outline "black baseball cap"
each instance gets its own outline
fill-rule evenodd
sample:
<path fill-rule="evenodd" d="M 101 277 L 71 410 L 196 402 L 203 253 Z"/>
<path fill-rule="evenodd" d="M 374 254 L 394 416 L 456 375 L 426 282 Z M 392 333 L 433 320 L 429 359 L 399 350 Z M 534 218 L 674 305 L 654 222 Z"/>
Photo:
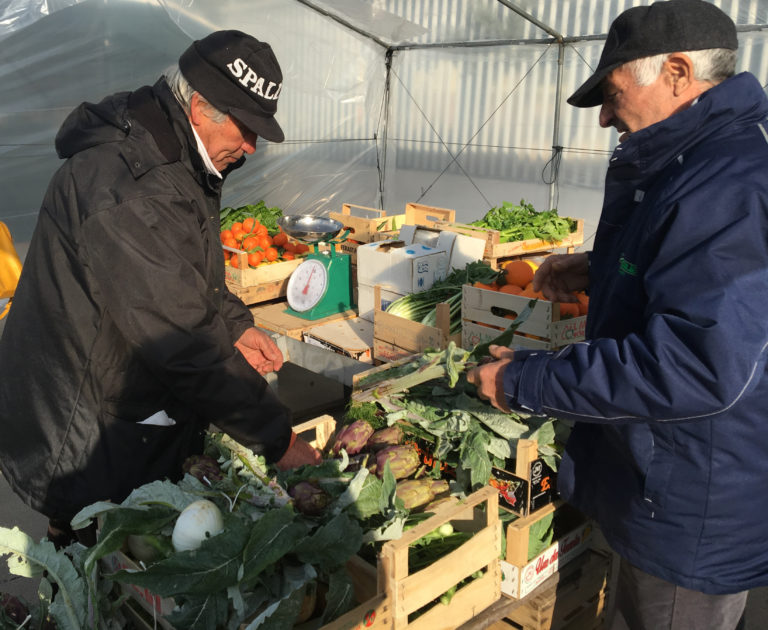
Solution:
<path fill-rule="evenodd" d="M 735 24 L 728 15 L 712 4 L 703 0 L 668 0 L 656 2 L 648 6 L 633 7 L 620 14 L 612 23 L 596 70 L 566 101 L 575 107 L 591 107 L 603 104 L 601 82 L 612 70 L 630 61 L 659 54 L 719 48 L 733 50 L 739 48 Z"/>
<path fill-rule="evenodd" d="M 189 84 L 217 109 L 229 114 L 259 136 L 273 142 L 283 142 L 284 133 L 274 117 L 277 110 L 277 100 L 282 88 L 282 75 L 280 67 L 270 45 L 238 30 L 223 30 L 214 32 L 202 39 L 194 41 L 179 59 L 179 68 Z"/>

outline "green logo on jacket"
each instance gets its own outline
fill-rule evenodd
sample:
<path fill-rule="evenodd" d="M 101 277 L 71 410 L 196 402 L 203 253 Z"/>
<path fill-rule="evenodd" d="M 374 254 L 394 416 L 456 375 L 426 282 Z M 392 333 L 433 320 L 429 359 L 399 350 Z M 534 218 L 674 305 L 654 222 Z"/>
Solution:
<path fill-rule="evenodd" d="M 637 276 L 638 272 L 637 265 L 630 262 L 622 255 L 619 260 L 619 274 L 622 275 Z"/>

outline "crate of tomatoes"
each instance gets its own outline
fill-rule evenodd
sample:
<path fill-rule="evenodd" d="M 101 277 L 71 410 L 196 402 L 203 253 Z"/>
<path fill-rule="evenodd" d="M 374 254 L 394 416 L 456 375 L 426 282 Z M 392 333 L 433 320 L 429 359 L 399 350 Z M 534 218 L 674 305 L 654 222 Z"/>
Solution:
<path fill-rule="evenodd" d="M 251 304 L 285 296 L 288 278 L 309 250 L 309 246 L 287 236 L 278 225 L 278 220 L 282 213 L 281 209 L 267 206 L 261 202 L 236 208 L 223 208 L 220 213 L 221 229 L 220 237 L 225 261 L 225 275 L 228 288 L 245 302 Z"/>

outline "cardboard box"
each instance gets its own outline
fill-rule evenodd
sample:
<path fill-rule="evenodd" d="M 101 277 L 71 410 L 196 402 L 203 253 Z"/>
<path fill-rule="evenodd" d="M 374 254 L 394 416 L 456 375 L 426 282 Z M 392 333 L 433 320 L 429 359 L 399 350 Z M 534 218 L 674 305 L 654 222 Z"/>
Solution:
<path fill-rule="evenodd" d="M 591 521 L 571 506 L 563 502 L 557 502 L 539 509 L 528 516 L 509 523 L 506 530 L 507 544 L 505 559 L 501 562 L 502 578 L 501 590 L 504 595 L 513 598 L 523 598 L 570 561 L 589 548 L 593 526 Z M 530 529 L 533 524 L 553 513 L 555 520 L 555 538 L 552 544 L 534 557 L 529 559 L 529 543 Z"/>
<path fill-rule="evenodd" d="M 403 294 L 383 289 L 379 286 L 379 300 L 376 299 L 376 287 L 358 283 L 358 292 L 357 297 L 358 313 L 360 317 L 374 324 L 375 309 L 384 310 L 395 300 L 403 296 Z"/>
<path fill-rule="evenodd" d="M 492 340 L 508 327 L 512 321 L 509 316 L 515 317 L 527 307 L 532 298 L 464 285 L 463 289 L 462 304 L 462 347 L 469 349 L 473 348 L 478 344 Z M 559 304 L 540 299 L 536 303 L 528 319 L 517 329 L 512 345 L 525 348 L 550 350 L 559 348 L 585 339 L 586 315 L 560 320 Z"/>
<path fill-rule="evenodd" d="M 449 271 L 457 269 L 464 269 L 468 263 L 482 260 L 486 241 L 459 233 L 441 230 L 437 228 L 431 228 L 413 225 L 405 225 L 400 229 L 399 238 L 409 244 L 418 243 L 430 246 L 439 251 L 445 251 L 448 258 Z"/>
<path fill-rule="evenodd" d="M 303 332 L 303 342 L 324 348 L 365 363 L 373 363 L 372 351 L 374 332 L 373 324 L 369 321 L 359 317 L 345 320 L 336 321 L 313 327 Z"/>
<path fill-rule="evenodd" d="M 399 297 L 431 288 L 435 281 L 442 279 L 446 276 L 447 260 L 445 252 L 436 250 L 420 244 L 409 245 L 399 240 L 389 240 L 361 245 L 357 248 L 358 316 L 373 322 L 373 311 L 375 307 L 385 309 L 387 305 Z M 382 288 L 382 303 L 374 305 L 373 288 L 378 285 Z"/>
<path fill-rule="evenodd" d="M 563 567 L 518 606 L 507 613 L 505 619 L 527 630 L 549 630 L 555 628 L 565 628 L 570 630 L 602 628 L 607 608 L 612 558 L 609 554 L 590 549 Z"/>
<path fill-rule="evenodd" d="M 390 240 L 361 245 L 357 250 L 358 284 L 372 286 L 378 285 L 385 289 L 404 295 L 429 289 L 435 281 L 445 278 L 447 267 L 446 253 L 420 244 L 408 244 L 400 240 Z"/>

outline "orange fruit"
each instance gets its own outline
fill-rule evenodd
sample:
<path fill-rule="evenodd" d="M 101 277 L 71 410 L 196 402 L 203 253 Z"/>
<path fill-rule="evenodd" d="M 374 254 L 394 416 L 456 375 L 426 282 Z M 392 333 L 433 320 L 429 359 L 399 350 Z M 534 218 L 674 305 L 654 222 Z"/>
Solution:
<path fill-rule="evenodd" d="M 279 247 L 283 247 L 287 243 L 288 239 L 287 235 L 283 232 L 277 232 L 272 239 L 273 245 Z"/>
<path fill-rule="evenodd" d="M 504 266 L 504 277 L 507 284 L 514 284 L 522 289 L 533 280 L 534 270 L 525 260 L 513 260 L 508 262 Z"/>
<path fill-rule="evenodd" d="M 255 238 L 257 238 L 258 246 L 262 248 L 262 250 L 266 250 L 272 246 L 272 238 L 265 234 L 266 235 L 260 235 Z"/>
<path fill-rule="evenodd" d="M 473 283 L 473 287 L 484 289 L 488 290 L 497 291 L 498 289 L 495 285 L 487 284 L 478 281 Z"/>
<path fill-rule="evenodd" d="M 267 247 L 264 253 L 264 258 L 268 261 L 276 261 L 279 256 L 278 250 L 273 247 Z"/>
<path fill-rule="evenodd" d="M 222 243 L 225 243 L 225 241 L 233 237 L 231 230 L 222 230 L 220 234 L 220 239 Z"/>
<path fill-rule="evenodd" d="M 229 261 L 231 267 L 238 268 L 239 266 L 239 256 L 236 254 L 232 254 L 232 255 Z"/>
<path fill-rule="evenodd" d="M 254 236 L 248 236 L 243 239 L 242 244 L 242 248 L 247 251 L 253 250 L 261 245 L 259 243 L 258 237 Z"/>
<path fill-rule="evenodd" d="M 520 295 L 524 290 L 518 286 L 514 284 L 506 284 L 498 288 L 499 292 L 510 294 Z"/>
<path fill-rule="evenodd" d="M 258 250 L 253 252 L 248 255 L 248 262 L 249 266 L 253 267 L 257 267 L 262 261 L 264 257 L 264 252 Z"/>
<path fill-rule="evenodd" d="M 293 260 L 295 259 L 295 255 L 293 252 L 285 251 L 282 254 L 283 261 L 284 260 Z"/>
<path fill-rule="evenodd" d="M 563 302 L 559 302 L 560 310 L 560 319 L 565 319 L 579 316 L 579 303 Z"/>
<path fill-rule="evenodd" d="M 546 299 L 543 294 L 539 291 L 535 291 L 531 282 L 525 286 L 520 295 L 527 297 L 533 298 L 537 298 L 542 300 Z"/>

